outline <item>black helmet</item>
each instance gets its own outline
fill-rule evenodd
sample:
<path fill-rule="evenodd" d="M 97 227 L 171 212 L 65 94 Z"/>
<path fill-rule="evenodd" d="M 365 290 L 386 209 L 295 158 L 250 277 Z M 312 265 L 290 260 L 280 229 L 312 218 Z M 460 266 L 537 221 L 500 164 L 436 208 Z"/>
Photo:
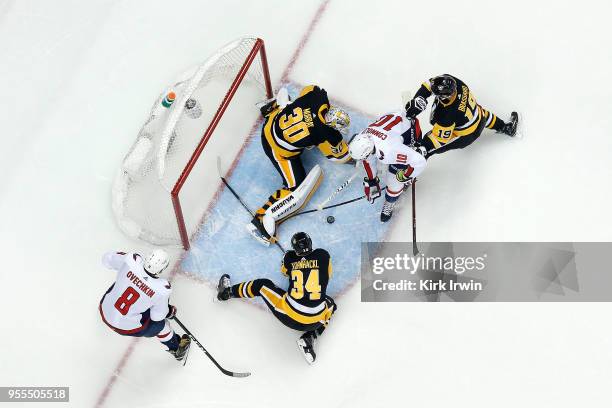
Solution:
<path fill-rule="evenodd" d="M 305 255 L 312 251 L 312 241 L 308 234 L 304 232 L 298 232 L 292 236 L 291 243 L 292 247 L 295 251 L 298 256 Z"/>
<path fill-rule="evenodd" d="M 444 99 L 452 97 L 455 93 L 457 89 L 457 85 L 455 79 L 449 75 L 444 74 L 430 79 L 431 90 L 433 94 L 439 97 Z"/>

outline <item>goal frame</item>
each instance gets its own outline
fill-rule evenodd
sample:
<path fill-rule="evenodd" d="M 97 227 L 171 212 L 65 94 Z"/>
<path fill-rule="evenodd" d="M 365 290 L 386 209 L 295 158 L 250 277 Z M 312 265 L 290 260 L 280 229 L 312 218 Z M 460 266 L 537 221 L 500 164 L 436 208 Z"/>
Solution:
<path fill-rule="evenodd" d="M 185 250 L 190 249 L 190 238 L 186 227 L 179 194 L 192 171 L 209 140 L 212 136 L 218 124 L 229 105 L 258 54 L 260 57 L 265 85 L 267 98 L 272 98 L 273 94 L 270 78 L 268 65 L 264 41 L 258 37 L 253 47 L 224 97 L 208 127 L 204 132 L 196 148 L 182 171 L 171 192 L 171 198 L 182 244 Z"/>

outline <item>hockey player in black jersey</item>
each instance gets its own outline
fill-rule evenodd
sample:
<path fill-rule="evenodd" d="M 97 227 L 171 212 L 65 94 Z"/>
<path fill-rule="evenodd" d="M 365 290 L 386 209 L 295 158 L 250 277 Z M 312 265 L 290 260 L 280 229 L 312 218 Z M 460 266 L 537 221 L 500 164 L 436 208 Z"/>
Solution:
<path fill-rule="evenodd" d="M 290 328 L 304 333 L 297 341 L 298 346 L 308 363 L 312 364 L 315 360 L 314 342 L 324 331 L 332 315 L 336 311 L 337 307 L 333 299 L 326 294 L 327 285 L 332 275 L 332 266 L 329 253 L 323 249 L 313 249 L 311 238 L 304 232 L 298 232 L 292 238 L 291 243 L 293 250 L 286 251 L 281 266 L 281 273 L 289 278 L 289 285 L 287 290 L 277 287 L 270 279 L 257 279 L 232 285 L 228 274 L 222 275 L 219 281 L 217 298 L 221 301 L 225 301 L 231 298 L 248 298 L 261 297 L 277 319 Z"/>
<path fill-rule="evenodd" d="M 330 105 L 326 91 L 318 86 L 311 85 L 304 88 L 294 101 L 290 101 L 286 88 L 281 88 L 277 97 L 260 108 L 265 119 L 261 136 L 263 150 L 283 180 L 283 186 L 272 194 L 264 205 L 258 209 L 251 223 L 247 224 L 247 230 L 261 243 L 267 246 L 275 240 L 276 226 L 298 212 L 309 200 L 318 187 L 324 176 L 318 164 L 306 173 L 300 157 L 305 150 L 316 146 L 329 160 L 339 163 L 345 163 L 349 161 L 348 147 L 340 131 L 348 127 L 350 119 L 346 112 Z"/>
<path fill-rule="evenodd" d="M 406 105 L 406 116 L 413 119 L 427 107 L 427 99 L 433 94 L 435 98 L 431 111 L 430 122 L 433 127 L 431 131 L 427 133 L 417 147 L 425 157 L 445 152 L 449 150 L 464 148 L 474 142 L 480 135 L 485 128 L 494 130 L 512 137 L 516 134 L 518 122 L 518 116 L 517 112 L 512 112 L 509 122 L 505 122 L 478 104 L 473 94 L 465 83 L 452 75 L 444 74 L 433 78 L 423 83 L 412 99 Z"/>

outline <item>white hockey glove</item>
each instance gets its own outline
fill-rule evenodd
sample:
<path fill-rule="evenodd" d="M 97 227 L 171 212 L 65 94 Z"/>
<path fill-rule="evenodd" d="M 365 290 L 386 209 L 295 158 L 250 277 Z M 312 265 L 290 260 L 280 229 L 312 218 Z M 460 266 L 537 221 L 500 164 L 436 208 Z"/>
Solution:
<path fill-rule="evenodd" d="M 365 196 L 368 201 L 373 204 L 375 200 L 381 196 L 380 181 L 378 177 L 371 179 L 365 177 L 363 181 L 364 191 Z"/>

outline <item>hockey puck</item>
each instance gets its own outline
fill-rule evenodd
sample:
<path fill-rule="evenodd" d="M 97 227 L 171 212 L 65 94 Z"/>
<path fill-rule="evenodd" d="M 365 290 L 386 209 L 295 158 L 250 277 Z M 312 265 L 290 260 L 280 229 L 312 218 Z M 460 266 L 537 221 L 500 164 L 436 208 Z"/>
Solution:
<path fill-rule="evenodd" d="M 335 222 L 335 218 L 334 217 L 330 215 L 331 216 L 328 216 L 326 220 L 327 220 L 327 223 L 331 224 Z"/>

